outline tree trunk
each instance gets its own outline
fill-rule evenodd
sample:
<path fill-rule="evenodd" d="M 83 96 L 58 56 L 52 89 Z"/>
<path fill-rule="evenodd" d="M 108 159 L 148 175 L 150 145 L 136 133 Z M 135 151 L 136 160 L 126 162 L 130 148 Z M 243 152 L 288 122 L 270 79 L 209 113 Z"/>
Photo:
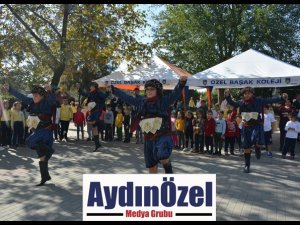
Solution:
<path fill-rule="evenodd" d="M 55 68 L 53 72 L 54 72 L 54 75 L 52 79 L 51 85 L 53 85 L 58 86 L 60 79 L 61 75 L 62 75 L 65 69 L 65 64 L 64 64 L 60 65 L 61 66 Z"/>

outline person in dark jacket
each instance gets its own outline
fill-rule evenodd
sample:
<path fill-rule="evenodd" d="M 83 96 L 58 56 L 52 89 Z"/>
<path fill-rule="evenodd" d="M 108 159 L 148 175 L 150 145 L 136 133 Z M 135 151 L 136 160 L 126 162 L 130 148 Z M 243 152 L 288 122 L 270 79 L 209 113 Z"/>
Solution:
<path fill-rule="evenodd" d="M 31 92 L 34 98 L 30 98 L 22 94 L 15 89 L 11 88 L 9 84 L 5 84 L 4 87 L 8 92 L 16 97 L 29 106 L 29 115 L 27 123 L 33 132 L 26 140 L 26 143 L 29 148 L 36 150 L 38 156 L 40 160 L 39 163 L 41 178 L 41 182 L 36 186 L 41 186 L 51 179 L 48 169 L 48 162 L 55 150 L 52 148 L 53 142 L 53 124 L 51 120 L 52 114 L 52 110 L 56 103 L 56 96 L 52 89 L 51 85 L 46 85 L 45 88 L 37 85 L 33 86 Z"/>
<path fill-rule="evenodd" d="M 285 93 L 282 94 L 282 97 L 262 98 L 254 96 L 254 90 L 250 87 L 245 87 L 241 92 L 243 99 L 238 101 L 233 101 L 230 94 L 228 90 L 225 92 L 225 96 L 228 103 L 234 107 L 240 108 L 240 112 L 242 116 L 242 124 L 241 137 L 244 150 L 245 163 L 244 172 L 249 174 L 250 170 L 251 149 L 253 145 L 255 148 L 255 152 L 257 159 L 260 159 L 261 153 L 260 149 L 263 144 L 264 146 L 264 137 L 263 120 L 261 115 L 263 112 L 263 106 L 266 104 L 276 103 L 287 99 L 288 95 Z"/>
<path fill-rule="evenodd" d="M 141 99 L 139 100 L 115 87 L 111 85 L 112 93 L 124 101 L 135 106 L 141 106 L 138 115 L 140 115 L 141 120 L 139 124 L 144 134 L 144 154 L 146 166 L 149 170 L 149 173 L 158 173 L 158 163 L 162 164 L 166 173 L 173 173 L 170 157 L 172 152 L 171 126 L 169 107 L 180 97 L 187 80 L 187 77 L 181 77 L 174 90 L 168 95 L 163 97 L 163 85 L 156 79 L 148 80 L 145 85 L 146 98 Z"/>
<path fill-rule="evenodd" d="M 89 117 L 89 121 L 92 126 L 93 140 L 95 144 L 95 148 L 94 152 L 98 150 L 97 149 L 101 147 L 101 144 L 99 138 L 99 131 L 101 128 L 100 120 L 100 116 L 102 113 L 102 111 L 105 106 L 105 100 L 108 95 L 107 93 L 103 93 L 99 90 L 97 82 L 92 82 L 90 85 L 90 91 L 89 93 L 83 92 L 84 91 L 80 88 L 80 84 L 78 82 L 77 85 L 79 95 L 83 96 L 88 97 L 87 104 L 89 107 L 90 113 Z M 96 104 L 88 104 L 91 103 L 93 102 Z"/>

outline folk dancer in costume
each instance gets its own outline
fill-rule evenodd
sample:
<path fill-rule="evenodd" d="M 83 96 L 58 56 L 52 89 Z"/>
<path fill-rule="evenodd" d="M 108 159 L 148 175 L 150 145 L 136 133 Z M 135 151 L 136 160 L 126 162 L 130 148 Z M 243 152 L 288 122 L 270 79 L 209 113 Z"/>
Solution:
<path fill-rule="evenodd" d="M 234 107 L 238 108 L 239 106 L 242 119 L 242 124 L 241 137 L 244 150 L 245 163 L 244 172 L 249 174 L 250 170 L 251 147 L 255 146 L 255 152 L 257 159 L 260 159 L 261 153 L 260 149 L 263 144 L 264 146 L 264 132 L 263 123 L 264 125 L 263 119 L 260 114 L 263 112 L 263 105 L 275 103 L 288 99 L 288 95 L 284 92 L 281 97 L 264 98 L 256 97 L 254 95 L 254 90 L 250 87 L 245 87 L 241 92 L 243 99 L 238 101 L 233 101 L 230 94 L 228 90 L 225 92 L 225 96 L 228 103 Z"/>
<path fill-rule="evenodd" d="M 88 93 L 83 92 L 78 82 L 77 86 L 79 94 L 79 95 L 88 97 L 88 98 L 87 102 L 90 113 L 88 118 L 89 124 L 92 124 L 92 128 L 93 140 L 95 144 L 95 148 L 94 152 L 98 150 L 97 149 L 101 147 L 101 145 L 99 139 L 99 132 L 101 124 L 100 123 L 100 116 L 105 105 L 105 100 L 108 95 L 99 91 L 97 82 L 92 82 L 90 85 L 90 92 Z M 96 103 L 94 104 L 88 104 L 92 102 Z"/>
<path fill-rule="evenodd" d="M 34 132 L 26 139 L 26 145 L 30 148 L 36 150 L 38 156 L 40 160 L 39 163 L 41 178 L 41 182 L 36 186 L 41 186 L 51 179 L 48 169 L 48 162 L 55 150 L 52 148 L 53 142 L 53 125 L 51 120 L 52 114 L 52 110 L 56 103 L 56 97 L 50 85 L 46 85 L 45 88 L 37 85 L 33 86 L 31 92 L 33 97 L 31 98 L 27 97 L 11 87 L 9 84 L 5 84 L 4 87 L 8 92 L 16 97 L 29 106 L 29 111 L 30 115 L 28 118 L 27 123 L 28 127 Z"/>
<path fill-rule="evenodd" d="M 135 106 L 141 106 L 137 116 L 141 121 L 131 124 L 136 127 L 139 124 L 144 134 L 144 154 L 146 166 L 149 170 L 149 173 L 158 173 L 158 163 L 160 162 L 163 166 L 166 173 L 173 173 L 170 157 L 172 152 L 172 147 L 173 147 L 171 135 L 170 107 L 181 95 L 183 89 L 186 84 L 187 77 L 181 77 L 174 90 L 169 95 L 163 96 L 163 85 L 157 79 L 148 80 L 145 84 L 146 99 L 145 98 L 139 100 L 129 95 L 117 88 L 111 85 L 112 93 L 124 101 Z"/>

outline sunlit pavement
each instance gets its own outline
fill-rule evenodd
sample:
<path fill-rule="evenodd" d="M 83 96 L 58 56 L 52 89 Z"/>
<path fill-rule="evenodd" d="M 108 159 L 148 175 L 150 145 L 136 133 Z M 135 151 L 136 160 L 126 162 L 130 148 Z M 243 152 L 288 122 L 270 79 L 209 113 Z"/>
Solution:
<path fill-rule="evenodd" d="M 34 221 L 32 220 L 51 221 L 82 220 L 82 174 L 91 174 L 142 173 L 147 174 L 144 164 L 143 153 L 143 146 L 135 143 L 135 138 L 131 138 L 131 143 L 113 142 L 102 142 L 103 147 L 96 152 L 92 152 L 94 148 L 93 142 L 81 141 L 75 141 L 76 133 L 72 125 L 69 133 L 70 141 L 54 143 L 54 147 L 56 151 L 49 163 L 49 170 L 52 180 L 42 187 L 34 187 L 40 180 L 38 160 L 34 151 L 26 148 L 10 149 L 0 151 L 0 220 Z M 185 173 L 216 174 L 217 180 L 217 220 L 278 220 L 282 221 L 293 220 L 300 220 L 300 159 L 300 144 L 297 143 L 295 160 L 282 159 L 278 150 L 279 142 L 279 134 L 275 133 L 273 137 L 273 158 L 267 157 L 266 152 L 262 151 L 262 158 L 258 161 L 252 153 L 251 174 L 243 173 L 244 158 L 239 156 L 237 149 L 234 156 L 225 156 L 203 155 L 173 150 L 172 159 L 173 168 L 175 173 Z M 163 173 L 161 165 L 158 172 Z"/>

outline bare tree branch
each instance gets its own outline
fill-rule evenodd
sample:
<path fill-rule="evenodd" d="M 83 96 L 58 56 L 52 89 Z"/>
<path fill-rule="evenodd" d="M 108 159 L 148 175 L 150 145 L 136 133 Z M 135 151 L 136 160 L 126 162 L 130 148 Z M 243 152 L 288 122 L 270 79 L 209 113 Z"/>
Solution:
<path fill-rule="evenodd" d="M 64 7 L 64 13 L 63 22 L 62 31 L 61 46 L 61 50 L 63 53 L 66 47 L 66 39 L 67 31 L 68 19 L 72 5 L 70 4 L 65 4 Z"/>

